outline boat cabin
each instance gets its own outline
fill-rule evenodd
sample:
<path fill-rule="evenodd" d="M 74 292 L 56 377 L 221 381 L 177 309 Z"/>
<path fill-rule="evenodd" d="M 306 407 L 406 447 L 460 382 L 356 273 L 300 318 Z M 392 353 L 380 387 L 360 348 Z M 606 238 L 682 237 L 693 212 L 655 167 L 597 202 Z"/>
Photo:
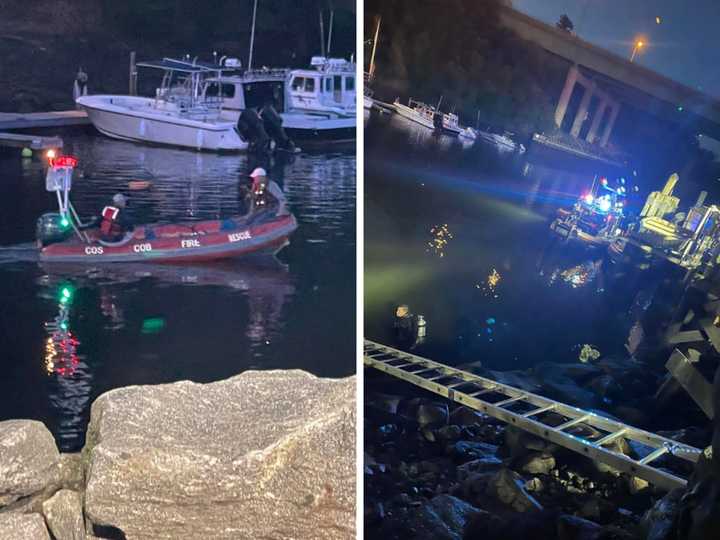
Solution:
<path fill-rule="evenodd" d="M 294 112 L 354 117 L 356 104 L 355 64 L 342 59 L 315 57 L 311 60 L 314 69 L 267 69 L 249 70 L 240 74 L 224 75 L 206 79 L 203 94 L 207 99 L 221 97 L 224 109 L 230 111 L 241 111 L 247 108 L 259 108 L 271 102 L 279 113 Z"/>
<path fill-rule="evenodd" d="M 356 81 L 355 64 L 342 59 L 319 57 L 312 57 L 311 64 L 315 69 L 294 70 L 290 73 L 289 86 L 289 104 L 292 109 L 317 111 L 328 110 L 338 110 L 335 112 L 348 112 L 355 109 L 356 103 Z"/>
<path fill-rule="evenodd" d="M 260 108 L 268 103 L 272 103 L 276 110 L 281 113 L 285 111 L 286 98 L 285 85 L 289 70 L 283 69 L 259 69 L 246 71 L 240 75 L 232 75 L 210 78 L 206 81 L 203 93 L 207 98 L 221 97 L 223 104 L 223 109 L 233 111 L 241 111 L 247 108 Z"/>

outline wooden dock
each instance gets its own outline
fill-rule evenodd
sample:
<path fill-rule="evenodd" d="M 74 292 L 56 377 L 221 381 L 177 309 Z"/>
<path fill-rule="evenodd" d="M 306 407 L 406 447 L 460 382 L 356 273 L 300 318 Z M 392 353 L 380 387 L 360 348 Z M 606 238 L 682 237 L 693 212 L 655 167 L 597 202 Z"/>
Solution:
<path fill-rule="evenodd" d="M 8 133 L 0 133 L 0 147 L 29 148 L 33 150 L 42 150 L 51 148 L 58 149 L 63 147 L 63 142 L 61 138 L 56 136 L 42 136 L 26 134 Z"/>
<path fill-rule="evenodd" d="M 35 113 L 8 113 L 0 112 L 0 132 L 15 129 L 23 129 L 88 125 L 90 122 L 85 111 L 77 110 L 68 110 L 64 111 L 39 112 Z"/>

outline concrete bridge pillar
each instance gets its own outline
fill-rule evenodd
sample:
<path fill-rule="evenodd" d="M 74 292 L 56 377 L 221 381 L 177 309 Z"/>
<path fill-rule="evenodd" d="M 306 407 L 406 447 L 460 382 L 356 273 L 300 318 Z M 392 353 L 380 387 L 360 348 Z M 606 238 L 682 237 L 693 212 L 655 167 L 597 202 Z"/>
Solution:
<path fill-rule="evenodd" d="M 608 122 L 605 127 L 600 143 L 600 146 L 603 147 L 607 146 L 610 137 L 616 120 L 620 110 L 620 103 L 616 102 L 612 104 L 612 108 L 610 116 Z"/>
<path fill-rule="evenodd" d="M 588 110 L 594 91 L 595 84 L 592 83 L 586 87 L 578 110 L 571 128 L 570 134 L 576 138 L 579 136 L 582 126 L 588 115 Z"/>
<path fill-rule="evenodd" d="M 563 121 L 576 83 L 577 83 L 579 72 L 577 65 L 572 65 L 569 69 L 566 79 L 565 85 L 563 89 L 555 111 L 555 122 L 557 127 L 561 127 Z"/>
<path fill-rule="evenodd" d="M 597 137 L 600 125 L 607 109 L 609 105 L 609 102 L 607 98 L 602 98 L 594 114 L 590 129 L 588 133 L 586 138 L 587 142 L 592 144 Z"/>

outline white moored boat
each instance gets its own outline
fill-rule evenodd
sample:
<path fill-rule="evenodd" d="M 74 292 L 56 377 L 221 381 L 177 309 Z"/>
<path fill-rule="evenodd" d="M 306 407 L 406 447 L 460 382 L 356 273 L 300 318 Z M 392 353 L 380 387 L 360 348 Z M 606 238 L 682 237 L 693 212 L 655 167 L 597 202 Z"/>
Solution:
<path fill-rule="evenodd" d="M 414 122 L 434 130 L 435 126 L 434 120 L 435 116 L 435 111 L 434 107 L 409 98 L 408 105 L 403 105 L 398 98 L 392 103 L 397 114 Z"/>
<path fill-rule="evenodd" d="M 89 119 L 100 132 L 110 137 L 137 142 L 176 146 L 209 151 L 244 151 L 248 149 L 248 142 L 242 139 L 236 128 L 235 123 L 221 118 L 222 100 L 216 97 L 212 98 L 202 95 L 206 77 L 222 74 L 222 67 L 166 58 L 160 61 L 140 63 L 136 66 L 158 69 L 164 71 L 161 88 L 156 89 L 156 97 L 147 97 L 124 95 L 94 95 L 82 96 L 77 99 L 77 104 L 86 110 Z"/>
<path fill-rule="evenodd" d="M 439 129 L 446 134 L 457 136 L 462 130 L 459 124 L 459 119 L 457 115 L 453 113 L 445 113 L 439 112 L 437 108 L 411 98 L 408 102 L 408 105 L 404 105 L 397 98 L 393 104 L 395 111 L 401 116 L 426 127 L 433 130 Z"/>

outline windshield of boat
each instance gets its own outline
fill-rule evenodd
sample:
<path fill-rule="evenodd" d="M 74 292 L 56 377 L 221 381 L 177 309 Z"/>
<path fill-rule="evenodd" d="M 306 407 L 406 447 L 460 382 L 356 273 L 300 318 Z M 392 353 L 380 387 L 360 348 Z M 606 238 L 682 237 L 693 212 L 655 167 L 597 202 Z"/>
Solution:
<path fill-rule="evenodd" d="M 284 111 L 284 81 L 265 81 L 263 82 L 244 83 L 244 95 L 246 108 L 255 107 L 259 108 L 269 103 L 273 105 L 278 112 Z"/>

